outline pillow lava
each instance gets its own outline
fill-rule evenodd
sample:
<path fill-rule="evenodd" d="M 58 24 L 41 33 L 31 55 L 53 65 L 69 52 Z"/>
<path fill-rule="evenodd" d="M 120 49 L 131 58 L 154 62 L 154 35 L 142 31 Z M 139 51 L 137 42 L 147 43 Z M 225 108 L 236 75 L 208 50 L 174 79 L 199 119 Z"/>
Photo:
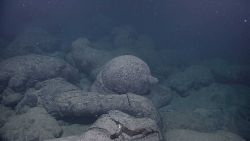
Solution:
<path fill-rule="evenodd" d="M 96 80 L 91 87 L 91 91 L 103 93 L 113 93 L 118 94 L 133 93 L 141 95 L 146 94 L 149 90 L 150 84 L 158 83 L 158 79 L 152 76 L 148 65 L 142 60 L 135 56 L 129 55 L 122 55 L 124 56 L 119 56 L 114 58 L 105 64 L 105 65 L 99 73 L 96 79 Z"/>
<path fill-rule="evenodd" d="M 35 87 L 28 90 L 25 95 L 21 102 L 17 106 L 17 111 L 21 111 L 27 107 L 33 107 L 39 105 L 45 108 L 49 113 L 55 117 L 88 117 L 90 116 L 95 117 L 106 113 L 111 110 L 119 110 L 127 113 L 134 116 L 141 117 L 147 117 L 152 119 L 160 123 L 160 118 L 158 113 L 156 109 L 153 105 L 151 101 L 146 98 L 145 97 L 133 94 L 124 94 L 120 95 L 114 94 L 106 95 L 108 94 L 101 94 L 93 92 L 86 92 L 82 91 L 77 87 L 61 78 L 54 78 L 56 79 L 47 80 L 43 82 L 37 83 Z"/>
<path fill-rule="evenodd" d="M 88 141 L 160 141 L 162 138 L 160 130 L 157 125 L 157 123 L 153 120 L 149 118 L 136 118 L 119 111 L 113 110 L 115 111 L 111 111 L 106 114 L 102 115 L 86 132 L 79 136 L 72 136 L 63 138 L 48 140 L 51 141 L 77 141 L 81 140 Z"/>
<path fill-rule="evenodd" d="M 0 63 L 1 68 L 0 69 L 0 92 L 3 92 L 2 96 L 3 96 L 5 100 L 3 103 L 7 105 L 11 105 L 14 103 L 16 104 L 18 100 L 23 97 L 19 95 L 25 91 L 27 87 L 32 87 L 36 82 L 43 81 L 50 78 L 58 77 L 62 77 L 66 79 L 71 82 L 75 82 L 78 78 L 78 70 L 73 67 L 67 63 L 65 61 L 58 58 L 31 54 L 32 55 L 19 56 L 13 57 L 5 60 Z M 14 97 L 12 96 L 15 95 Z"/>

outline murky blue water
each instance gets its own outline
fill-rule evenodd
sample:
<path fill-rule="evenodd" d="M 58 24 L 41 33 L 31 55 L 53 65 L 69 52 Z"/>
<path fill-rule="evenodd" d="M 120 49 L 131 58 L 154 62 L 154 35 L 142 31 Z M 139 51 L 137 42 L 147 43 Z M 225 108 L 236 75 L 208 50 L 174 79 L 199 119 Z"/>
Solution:
<path fill-rule="evenodd" d="M 82 134 L 104 113 L 114 109 L 126 112 L 123 108 L 99 108 L 106 112 L 99 112 L 95 109 L 91 114 L 73 114 L 75 106 L 66 113 L 62 113 L 58 115 L 68 115 L 59 117 L 53 115 L 53 108 L 46 106 L 54 96 L 76 89 L 85 93 L 96 91 L 103 96 L 104 92 L 118 95 L 125 91 L 141 95 L 151 100 L 162 118 L 160 130 L 165 138 L 171 141 L 175 140 L 171 135 L 172 131 L 184 129 L 188 131 L 185 135 L 198 138 L 195 132 L 202 132 L 223 137 L 233 134 L 229 139 L 236 140 L 240 138 L 250 141 L 250 27 L 250 2 L 245 0 L 135 0 L 20 0 L 0 0 L 0 7 L 0 82 L 1 102 L 0 131 L 2 140 L 25 140 L 19 136 L 27 136 L 26 140 L 41 140 L 51 138 L 56 138 Z M 29 109 L 40 106 L 44 108 L 49 118 L 57 119 L 54 122 L 60 129 L 60 134 L 51 136 L 43 129 L 45 133 L 40 137 L 40 132 L 36 135 L 30 136 L 30 132 L 38 132 L 33 123 L 28 122 L 28 127 L 20 131 L 11 126 L 24 127 L 21 116 L 29 113 Z M 104 75 L 103 66 L 112 59 L 122 55 L 133 55 L 144 61 L 150 69 L 150 74 L 158 79 L 158 84 L 152 84 L 144 79 L 144 68 L 138 65 L 133 66 L 129 60 L 127 65 L 122 66 L 118 72 L 125 72 L 120 74 L 109 70 L 107 75 L 111 75 L 100 80 L 101 74 Z M 46 94 L 54 95 L 47 100 L 42 102 L 39 90 L 44 88 Z M 112 81 L 118 81 L 113 84 L 123 84 L 116 87 L 108 84 Z M 56 77 L 61 77 L 66 80 L 53 81 Z M 100 103 L 98 99 L 89 99 L 93 103 Z M 45 88 L 53 82 L 54 88 Z M 126 72 L 125 80 L 120 80 Z M 125 71 L 127 67 L 133 71 Z M 40 121 L 34 116 L 34 121 Z M 214 133 L 222 130 L 224 133 Z M 232 136 L 241 136 L 236 139 Z M 115 79 L 105 81 L 109 78 Z M 86 107 L 87 111 L 92 109 Z"/>

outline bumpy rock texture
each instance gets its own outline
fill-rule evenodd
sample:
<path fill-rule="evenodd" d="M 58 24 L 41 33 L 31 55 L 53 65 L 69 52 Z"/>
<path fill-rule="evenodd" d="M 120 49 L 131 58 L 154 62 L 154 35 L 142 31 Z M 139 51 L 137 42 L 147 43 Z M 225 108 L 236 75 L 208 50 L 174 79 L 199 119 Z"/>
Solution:
<path fill-rule="evenodd" d="M 48 115 L 45 109 L 36 107 L 37 108 L 32 108 L 31 110 L 24 114 L 12 117 L 9 120 L 1 129 L 0 132 L 1 130 L 2 139 L 8 141 L 28 141 L 41 140 L 53 138 L 58 137 L 60 137 L 62 130 L 55 119 Z"/>
<path fill-rule="evenodd" d="M 142 95 L 143 94 L 147 93 L 149 90 L 150 84 L 157 83 L 158 79 L 152 76 L 150 70 L 148 66 L 145 62 L 138 58 L 134 56 L 130 55 L 124 55 L 122 56 L 116 57 L 114 58 L 105 65 L 99 73 L 94 83 L 91 88 L 91 91 L 94 91 L 102 93 L 114 93 L 118 94 L 133 93 Z"/>
<path fill-rule="evenodd" d="M 152 141 L 150 140 L 159 141 L 161 138 L 161 134 L 156 122 L 151 119 L 147 118 L 135 118 L 128 115 L 119 111 L 110 111 L 109 113 L 101 116 L 90 128 L 83 136 L 83 139 L 90 140 L 94 137 L 94 139 L 105 139 L 97 132 L 101 132 L 106 139 L 111 141 L 114 140 L 124 141 L 126 140 L 130 141 L 135 140 Z"/>
<path fill-rule="evenodd" d="M 102 115 L 88 130 L 80 136 L 77 136 L 59 139 L 55 139 L 53 140 L 62 141 L 66 140 L 71 141 L 83 140 L 86 141 L 159 141 L 162 139 L 160 130 L 158 127 L 156 122 L 149 118 L 136 118 L 119 111 L 111 111 L 106 114 Z"/>
<path fill-rule="evenodd" d="M 27 55 L 23 56 L 18 56 L 7 59 L 0 63 L 1 68 L 0 69 L 0 92 L 4 91 L 3 98 L 4 102 L 2 102 L 8 105 L 15 104 L 20 100 L 20 94 L 17 93 L 21 93 L 25 91 L 27 87 L 31 87 L 36 83 L 40 81 L 43 81 L 50 78 L 58 77 L 62 77 L 68 80 L 68 81 L 75 82 L 78 78 L 78 71 L 70 65 L 64 61 L 60 59 L 52 57 L 37 55 Z"/>
<path fill-rule="evenodd" d="M 29 89 L 25 95 L 24 99 L 17 105 L 18 109 L 21 109 L 27 105 L 32 107 L 33 106 L 40 105 L 44 107 L 50 114 L 56 117 L 74 117 L 93 116 L 97 116 L 106 113 L 111 110 L 118 110 L 123 111 L 132 115 L 142 117 L 148 117 L 155 120 L 160 124 L 160 119 L 157 111 L 151 102 L 151 101 L 144 97 L 138 95 L 132 94 L 128 94 L 118 95 L 114 94 L 106 95 L 101 94 L 92 92 L 84 92 L 80 90 L 75 86 L 67 82 L 60 78 L 56 78 L 58 79 L 53 79 L 42 82 L 36 85 L 35 89 Z"/>

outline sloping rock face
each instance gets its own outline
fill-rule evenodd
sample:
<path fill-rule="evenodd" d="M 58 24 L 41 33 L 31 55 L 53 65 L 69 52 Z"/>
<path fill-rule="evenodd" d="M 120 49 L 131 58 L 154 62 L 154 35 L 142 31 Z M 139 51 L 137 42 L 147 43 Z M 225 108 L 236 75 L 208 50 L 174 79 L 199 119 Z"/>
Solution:
<path fill-rule="evenodd" d="M 8 141 L 28 141 L 41 140 L 53 138 L 58 137 L 62 134 L 62 130 L 55 119 L 48 115 L 45 109 L 37 107 L 30 109 L 27 113 L 20 115 L 11 117 L 4 125 L 1 129 L 0 132 L 1 130 L 2 139 Z"/>
<path fill-rule="evenodd" d="M 107 63 L 99 73 L 94 83 L 91 88 L 91 91 L 94 91 L 102 93 L 114 93 L 118 94 L 133 93 L 141 95 L 145 94 L 149 91 L 150 85 L 158 82 L 158 79 L 152 76 L 150 70 L 148 66 L 145 62 L 138 58 L 134 56 L 130 55 L 124 55 L 122 56 L 116 57 Z"/>
<path fill-rule="evenodd" d="M 74 136 L 65 138 L 50 140 L 51 141 L 76 141 L 80 140 L 89 141 L 160 141 L 162 138 L 161 133 L 155 121 L 149 118 L 136 118 L 119 111 L 111 111 L 106 114 L 102 115 L 88 130 L 80 136 Z"/>
<path fill-rule="evenodd" d="M 77 70 L 63 60 L 53 57 L 44 56 L 40 55 L 35 55 L 31 54 L 33 55 L 18 56 L 10 58 L 1 62 L 0 65 L 1 66 L 0 71 L 0 92 L 7 93 L 2 95 L 7 96 L 6 100 L 14 99 L 13 98 L 9 96 L 13 95 L 16 100 L 12 101 L 8 101 L 4 102 L 8 105 L 16 104 L 20 98 L 18 93 L 22 93 L 29 87 L 33 87 L 35 83 L 46 80 L 47 79 L 57 77 L 62 77 L 66 79 L 71 82 L 76 82 L 78 79 L 78 70 Z"/>
<path fill-rule="evenodd" d="M 33 88 L 28 90 L 23 99 L 19 104 L 17 110 L 18 108 L 20 112 L 23 107 L 28 106 L 32 107 L 33 106 L 40 105 L 44 107 L 50 114 L 56 117 L 78 117 L 91 116 L 95 117 L 106 113 L 111 110 L 119 110 L 135 116 L 142 117 L 147 117 L 152 119 L 160 123 L 160 118 L 158 113 L 156 109 L 153 105 L 151 101 L 146 98 L 145 97 L 133 94 L 121 94 L 123 95 L 109 94 L 109 95 L 91 92 L 84 92 L 75 86 L 67 82 L 61 78 L 56 78 L 39 83 Z"/>
<path fill-rule="evenodd" d="M 157 127 L 157 123 L 151 119 L 147 118 L 135 118 L 128 115 L 119 111 L 111 111 L 107 114 L 105 114 L 100 117 L 90 128 L 87 132 L 83 134 L 83 139 L 90 140 L 94 137 L 98 140 L 100 138 L 101 140 L 103 136 L 110 140 L 110 141 L 115 140 L 123 141 L 127 140 L 130 141 L 135 140 L 152 141 L 150 140 L 159 141 L 161 138 L 161 136 L 159 128 Z M 100 137 L 99 133 L 103 133 Z"/>

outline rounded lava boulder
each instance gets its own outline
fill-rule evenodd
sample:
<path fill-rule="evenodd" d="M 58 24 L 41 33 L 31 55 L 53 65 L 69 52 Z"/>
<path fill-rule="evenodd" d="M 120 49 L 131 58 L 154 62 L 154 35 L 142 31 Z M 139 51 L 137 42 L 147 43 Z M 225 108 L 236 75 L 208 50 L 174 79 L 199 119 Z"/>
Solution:
<path fill-rule="evenodd" d="M 124 56 L 119 56 L 114 58 L 107 63 L 102 69 L 99 73 L 95 82 L 92 87 L 92 91 L 104 92 L 109 93 L 115 93 L 119 94 L 130 93 L 140 94 L 141 95 L 146 93 L 150 90 L 149 89 L 150 84 L 157 83 L 158 79 L 152 76 L 148 65 L 142 60 L 137 57 L 130 55 L 122 55 Z"/>

